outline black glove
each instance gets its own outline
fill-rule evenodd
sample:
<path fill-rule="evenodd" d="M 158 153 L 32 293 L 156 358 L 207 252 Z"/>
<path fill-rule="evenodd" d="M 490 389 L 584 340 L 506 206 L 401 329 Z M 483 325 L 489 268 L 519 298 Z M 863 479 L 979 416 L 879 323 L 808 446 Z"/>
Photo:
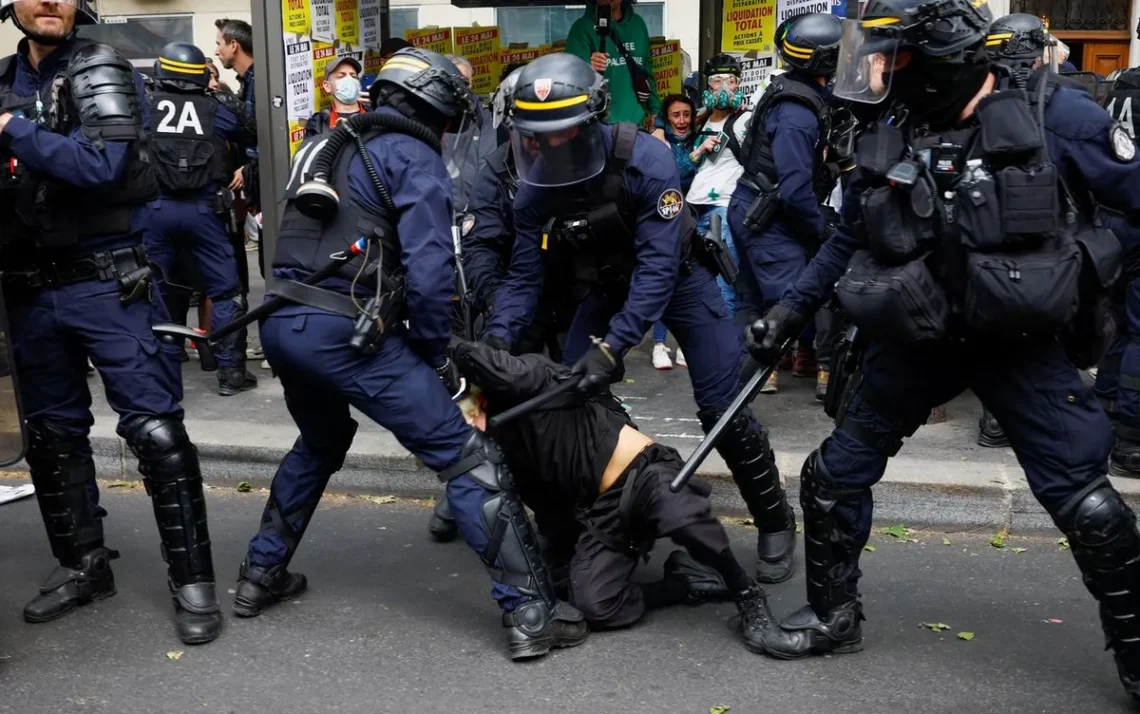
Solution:
<path fill-rule="evenodd" d="M 777 362 L 782 355 L 783 348 L 787 340 L 799 334 L 802 330 L 806 321 L 802 315 L 794 310 L 781 304 L 778 304 L 769 310 L 765 317 L 746 328 L 745 337 L 747 347 L 754 360 L 763 365 L 768 366 Z"/>
<path fill-rule="evenodd" d="M 507 341 L 500 337 L 495 335 L 484 334 L 480 341 L 482 343 L 497 350 L 510 351 L 510 346 Z"/>
<path fill-rule="evenodd" d="M 436 373 L 444 384 L 453 399 L 457 398 L 465 389 L 465 384 L 461 377 L 457 367 L 449 357 L 443 365 L 435 369 Z"/>
<path fill-rule="evenodd" d="M 599 338 L 594 338 L 592 347 L 577 361 L 572 370 L 572 374 L 582 376 L 577 386 L 580 392 L 595 395 L 605 392 L 608 386 L 621 380 L 624 375 L 624 365 L 620 356 L 614 353 Z"/>

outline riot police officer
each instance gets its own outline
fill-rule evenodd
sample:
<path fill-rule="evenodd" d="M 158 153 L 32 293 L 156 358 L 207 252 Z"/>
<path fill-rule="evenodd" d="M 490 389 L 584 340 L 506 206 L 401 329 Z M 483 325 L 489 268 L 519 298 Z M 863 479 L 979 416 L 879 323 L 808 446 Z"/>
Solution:
<path fill-rule="evenodd" d="M 513 153 L 521 184 L 514 205 L 516 239 L 507 278 L 497 293 L 494 312 L 485 338 L 501 348 L 514 342 L 530 320 L 543 288 L 543 276 L 569 279 L 577 308 L 565 342 L 564 361 L 577 366 L 584 388 L 621 379 L 624 356 L 659 318 L 673 332 L 686 356 L 702 427 L 711 429 L 731 402 L 739 382 L 740 337 L 710 269 L 695 255 L 701 245 L 693 239 L 695 219 L 682 196 L 676 164 L 668 147 L 631 124 L 604 124 L 608 98 L 606 82 L 582 59 L 559 52 L 539 58 L 521 70 L 511 109 Z M 794 514 L 786 502 L 767 434 L 750 414 L 741 414 L 731 425 L 718 445 L 758 529 L 759 581 L 768 583 L 785 581 L 793 573 Z"/>
<path fill-rule="evenodd" d="M 482 556 L 495 584 L 492 593 L 501 606 L 512 658 L 527 658 L 582 642 L 588 633 L 581 614 L 556 598 L 552 579 L 539 556 L 536 538 L 495 443 L 466 424 L 451 397 L 459 391 L 457 373 L 446 355 L 451 328 L 454 265 L 451 180 L 441 156 L 441 138 L 447 131 L 463 137 L 464 123 L 472 120 L 476 104 L 462 73 L 442 55 L 408 47 L 391 57 L 376 77 L 376 111 L 341 122 L 334 131 L 306 139 L 295 156 L 268 292 L 293 303 L 263 319 L 260 332 L 264 351 L 276 371 L 300 436 L 274 476 L 260 530 L 250 542 L 233 603 L 238 616 L 255 616 L 277 601 L 297 596 L 306 588 L 305 576 L 286 570 L 330 478 L 342 465 L 357 427 L 348 410 L 352 405 L 389 430 L 447 485 L 447 496 L 461 536 Z M 368 243 L 359 265 L 345 265 L 322 282 L 326 262 L 358 242 Z M 458 161 L 469 155 L 457 145 L 450 154 Z"/>
<path fill-rule="evenodd" d="M 814 177 L 822 171 L 829 133 L 830 95 L 824 86 L 835 71 L 842 27 L 840 18 L 829 14 L 804 14 L 787 19 L 776 29 L 775 44 L 787 72 L 774 77 L 753 111 L 754 119 L 741 146 L 741 160 L 744 170 L 729 205 L 728 219 L 740 253 L 741 309 L 743 321 L 762 314 L 800 274 L 808 260 L 832 229 L 820 208 L 834 186 L 818 187 Z M 827 325 L 820 321 L 821 370 L 828 371 Z M 826 374 L 817 376 L 819 390 L 826 389 Z M 776 371 L 764 391 L 774 391 Z"/>
<path fill-rule="evenodd" d="M 871 487 L 883 476 L 887 462 L 936 407 L 971 387 L 1000 419 L 1033 493 L 1068 539 L 1086 585 L 1095 598 L 1125 689 L 1140 697 L 1140 541 L 1133 513 L 1105 477 L 1109 446 L 1108 421 L 1071 360 L 1085 364 L 1096 339 L 1082 285 L 1110 282 L 1119 246 L 1112 234 L 1093 225 L 1079 195 L 1066 193 L 1065 187 L 1084 186 L 1097 202 L 1140 216 L 1140 161 L 1130 137 L 1085 94 L 1050 82 L 1039 69 L 1023 90 L 984 53 L 989 8 L 970 0 L 870 0 L 860 20 L 849 20 L 834 90 L 837 96 L 870 101 L 865 70 L 868 49 L 887 56 L 886 93 L 907 111 L 871 127 L 858 141 L 859 171 L 843 203 L 843 223 L 773 310 L 749 332 L 756 358 L 770 360 L 833 289 L 850 318 L 869 339 L 858 380 L 846 398 L 834 431 L 806 461 L 801 475 L 808 604 L 752 646 L 782 659 L 862 650 L 859 555 L 869 535 L 873 505 Z"/>
<path fill-rule="evenodd" d="M 15 55 L 0 61 L 0 150 L 7 168 L 0 186 L 3 288 L 9 309 L 21 397 L 29 431 L 27 461 L 57 566 L 23 612 L 27 622 L 48 622 L 80 606 L 116 594 L 110 562 L 117 554 L 105 545 L 100 513 L 89 500 L 88 487 L 94 490 L 95 470 L 88 433 L 93 420 L 86 377 L 88 357 L 103 379 L 108 403 L 120 416 L 117 432 L 133 451 L 154 506 L 175 607 L 177 635 L 186 643 L 210 642 L 223 628 L 215 591 L 205 503 L 197 453 L 184 428 L 177 346 L 161 346 L 149 326 L 167 318 L 161 302 L 149 289 L 149 268 L 141 242 L 147 202 L 158 197 L 158 185 L 141 152 L 145 121 L 141 78 L 114 48 L 74 38 L 74 25 L 95 23 L 95 16 L 86 1 L 2 0 L 0 17 L 12 20 L 25 36 Z"/>
<path fill-rule="evenodd" d="M 163 194 L 160 199 L 152 203 L 147 223 L 145 243 L 150 260 L 161 268 L 165 276 L 172 271 L 179 246 L 187 245 L 213 305 L 212 327 L 216 330 L 243 316 L 249 307 L 238 274 L 233 247 L 225 229 L 231 206 L 223 199 L 232 172 L 228 172 L 229 141 L 241 149 L 256 146 L 256 128 L 245 104 L 233 94 L 208 91 L 209 75 L 203 51 L 189 43 L 175 42 L 165 45 L 154 65 L 155 88 L 147 95 L 150 112 L 150 156 Z M 246 329 L 233 332 L 217 352 L 218 395 L 231 396 L 256 386 L 258 380 L 246 370 Z"/>

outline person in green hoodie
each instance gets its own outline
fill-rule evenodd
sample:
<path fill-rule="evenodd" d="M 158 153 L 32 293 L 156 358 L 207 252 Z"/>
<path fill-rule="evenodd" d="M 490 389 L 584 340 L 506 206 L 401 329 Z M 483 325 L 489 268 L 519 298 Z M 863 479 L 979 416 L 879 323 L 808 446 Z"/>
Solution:
<path fill-rule="evenodd" d="M 628 122 L 644 124 L 647 117 L 656 117 L 660 111 L 660 101 L 654 86 L 648 31 L 644 20 L 634 12 L 632 0 L 587 0 L 584 15 L 574 22 L 568 34 L 565 51 L 585 60 L 608 80 L 611 97 L 608 119 L 609 123 Z M 595 31 L 598 5 L 611 7 L 610 36 L 603 38 Z M 632 68 L 626 63 L 631 59 L 636 63 Z M 624 46 L 625 52 L 619 51 L 618 42 Z"/>

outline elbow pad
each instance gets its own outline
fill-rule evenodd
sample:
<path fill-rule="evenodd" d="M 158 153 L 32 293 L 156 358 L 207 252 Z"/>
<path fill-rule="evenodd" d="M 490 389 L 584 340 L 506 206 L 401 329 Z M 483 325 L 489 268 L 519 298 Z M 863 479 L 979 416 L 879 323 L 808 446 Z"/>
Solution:
<path fill-rule="evenodd" d="M 103 141 L 131 141 L 140 139 L 142 130 L 142 109 L 132 66 L 122 55 L 108 45 L 96 43 L 80 48 L 70 60 L 66 72 L 72 109 L 85 136 L 100 148 Z"/>

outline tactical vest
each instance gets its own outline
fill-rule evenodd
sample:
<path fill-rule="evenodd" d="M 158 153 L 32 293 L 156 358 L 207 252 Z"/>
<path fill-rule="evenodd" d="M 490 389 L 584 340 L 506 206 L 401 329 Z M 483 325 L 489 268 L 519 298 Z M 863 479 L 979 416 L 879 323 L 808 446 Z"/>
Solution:
<path fill-rule="evenodd" d="M 48 248 L 69 247 L 84 238 L 128 234 L 131 229 L 131 209 L 158 198 L 158 185 L 140 142 L 131 142 L 128 147 L 128 162 L 122 178 L 112 187 L 82 188 L 34 173 L 15 158 L 0 178 L 0 245 L 27 244 Z M 65 73 L 73 53 L 93 42 L 78 39 L 57 50 L 59 70 L 48 94 L 38 102 L 36 97 L 17 97 L 12 93 L 17 69 L 16 55 L 0 59 L 0 112 L 20 113 L 53 133 L 68 135 L 79 125 L 74 104 L 61 105 L 54 101 L 67 82 Z"/>
<path fill-rule="evenodd" d="M 227 182 L 230 177 L 226 170 L 228 148 L 225 138 L 215 131 L 218 101 L 203 92 L 183 92 L 163 87 L 148 95 L 150 114 L 150 155 L 163 194 L 172 195 L 198 194 L 208 186 Z"/>
<path fill-rule="evenodd" d="M 355 142 L 348 142 L 333 163 L 328 181 L 340 197 L 339 207 L 334 217 L 327 222 L 306 216 L 297 209 L 294 201 L 298 189 L 307 179 L 314 160 L 331 135 L 325 134 L 307 137 L 295 153 L 285 194 L 286 203 L 281 221 L 273 264 L 273 269 L 292 269 L 310 274 L 324 267 L 333 254 L 344 251 L 359 239 L 379 236 L 382 254 L 380 267 L 384 275 L 398 276 L 403 273 L 400 242 L 395 227 L 399 218 L 362 202 L 351 189 L 349 181 L 349 168 L 352 158 L 358 155 Z M 335 275 L 347 282 L 354 281 L 360 272 L 359 261 L 353 261 L 340 269 Z M 358 280 L 360 293 L 373 293 L 377 279 L 373 273 L 371 278 Z M 375 130 L 364 133 L 363 138 L 367 141 L 383 132 Z"/>
<path fill-rule="evenodd" d="M 911 342 L 981 334 L 1004 338 L 1022 335 L 1063 334 L 1071 328 L 1081 301 L 1082 267 L 1094 274 L 1093 279 L 1111 283 L 1119 263 L 1119 245 L 1112 233 L 1095 225 L 1068 190 L 1047 153 L 1042 116 L 1057 84 L 1036 77 L 1027 90 L 1003 87 L 979 101 L 973 127 L 922 136 L 886 122 L 875 123 L 859 140 L 857 151 L 867 188 L 859 195 L 863 221 L 858 225 L 868 248 L 856 252 L 836 287 L 836 296 L 853 321 L 870 339 Z"/>
<path fill-rule="evenodd" d="M 1111 116 L 1125 127 L 1135 140 L 1140 134 L 1140 67 L 1127 70 L 1118 76 L 1108 93 L 1104 106 Z"/>
<path fill-rule="evenodd" d="M 786 74 L 774 76 L 754 110 L 753 117 L 741 148 L 744 159 L 737 158 L 744 169 L 745 178 L 762 188 L 766 185 L 774 187 L 779 180 L 766 126 L 768 111 L 779 101 L 795 101 L 807 107 L 817 119 L 819 126 L 819 137 L 813 155 L 813 176 L 817 173 L 822 163 L 830 131 L 829 112 L 827 104 L 816 89 Z"/>

